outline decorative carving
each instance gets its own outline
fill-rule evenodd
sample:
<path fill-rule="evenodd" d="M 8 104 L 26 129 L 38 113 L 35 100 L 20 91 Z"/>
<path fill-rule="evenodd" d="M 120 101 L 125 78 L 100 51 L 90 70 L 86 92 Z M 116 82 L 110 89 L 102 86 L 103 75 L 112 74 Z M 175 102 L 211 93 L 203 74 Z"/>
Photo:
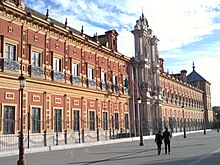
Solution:
<path fill-rule="evenodd" d="M 41 100 L 40 101 L 40 96 L 34 95 L 32 97 L 33 102 L 40 102 Z"/>
<path fill-rule="evenodd" d="M 9 33 L 13 33 L 13 28 L 9 26 L 8 27 L 8 31 Z"/>
<path fill-rule="evenodd" d="M 79 105 L 79 100 L 74 100 L 73 105 Z"/>
<path fill-rule="evenodd" d="M 15 98 L 15 94 L 10 92 L 5 92 L 5 99 L 8 100 L 14 100 Z"/>
<path fill-rule="evenodd" d="M 34 41 L 38 42 L 39 41 L 39 37 L 38 36 L 34 36 Z"/>
<path fill-rule="evenodd" d="M 56 50 L 57 49 L 59 49 L 59 44 L 57 42 L 55 45 Z"/>
<path fill-rule="evenodd" d="M 55 98 L 55 104 L 61 104 L 61 98 Z"/>

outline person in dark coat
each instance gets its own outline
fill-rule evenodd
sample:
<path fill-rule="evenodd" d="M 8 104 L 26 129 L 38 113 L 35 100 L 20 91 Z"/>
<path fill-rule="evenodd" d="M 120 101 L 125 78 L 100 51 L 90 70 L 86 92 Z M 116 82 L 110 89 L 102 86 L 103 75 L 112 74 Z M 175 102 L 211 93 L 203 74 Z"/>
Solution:
<path fill-rule="evenodd" d="M 164 133 L 163 131 L 163 136 L 165 147 L 165 154 L 167 154 L 167 148 L 168 146 L 168 151 L 169 155 L 171 151 L 170 148 L 170 143 L 171 133 L 169 132 L 167 127 L 166 126 Z"/>
<path fill-rule="evenodd" d="M 158 130 L 158 132 L 155 136 L 155 143 L 157 144 L 157 148 L 158 154 L 159 156 L 161 152 L 161 147 L 163 138 L 160 130 Z"/>

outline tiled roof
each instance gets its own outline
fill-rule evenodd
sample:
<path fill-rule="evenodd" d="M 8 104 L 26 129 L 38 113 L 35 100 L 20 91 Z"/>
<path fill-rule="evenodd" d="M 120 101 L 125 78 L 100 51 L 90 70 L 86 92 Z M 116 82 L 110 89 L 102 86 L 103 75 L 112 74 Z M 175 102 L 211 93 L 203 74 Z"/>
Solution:
<path fill-rule="evenodd" d="M 194 70 L 187 76 L 187 80 L 188 82 L 201 81 L 206 81 L 203 77 Z"/>

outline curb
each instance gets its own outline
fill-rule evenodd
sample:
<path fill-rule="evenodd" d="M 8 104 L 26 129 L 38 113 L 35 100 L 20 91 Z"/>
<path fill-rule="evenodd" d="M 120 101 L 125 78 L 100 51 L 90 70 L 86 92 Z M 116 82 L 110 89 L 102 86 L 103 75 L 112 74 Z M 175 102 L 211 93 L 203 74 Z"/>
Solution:
<path fill-rule="evenodd" d="M 126 138 L 110 140 L 94 142 L 83 143 L 73 144 L 57 146 L 56 146 L 38 147 L 29 149 L 25 149 L 25 154 L 27 154 L 43 152 L 53 151 L 62 150 L 74 148 L 80 148 L 94 146 L 100 145 L 113 144 L 117 143 L 126 142 L 136 141 L 140 140 L 140 137 L 132 137 L 130 138 Z M 19 154 L 18 150 L 14 150 L 12 151 L 8 151 L 0 152 L 0 157 L 14 156 Z M 148 136 L 144 136 L 143 139 L 145 140 L 154 139 L 155 137 L 155 135 L 150 135 Z M 203 132 L 203 130 L 199 130 L 197 131 L 185 132 L 188 134 Z M 183 135 L 183 132 L 179 132 L 177 133 L 173 133 L 172 136 L 178 136 Z M 207 129 L 206 131 L 211 131 L 211 129 Z"/>

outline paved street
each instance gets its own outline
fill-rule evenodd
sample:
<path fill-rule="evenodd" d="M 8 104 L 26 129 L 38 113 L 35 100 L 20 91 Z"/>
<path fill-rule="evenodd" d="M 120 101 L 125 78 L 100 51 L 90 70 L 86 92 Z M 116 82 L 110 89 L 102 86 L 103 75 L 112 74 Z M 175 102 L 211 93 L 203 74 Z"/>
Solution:
<path fill-rule="evenodd" d="M 102 145 L 98 146 L 87 147 L 70 149 L 38 153 L 29 154 L 25 155 L 26 160 L 28 165 L 95 165 L 169 165 L 220 165 L 220 134 L 215 131 L 210 131 L 205 135 L 202 133 L 187 134 L 187 138 L 185 140 L 182 136 L 173 137 L 171 147 L 171 155 L 164 155 L 164 147 L 163 150 L 162 155 L 158 156 L 156 150 L 156 146 L 153 139 L 145 140 L 145 146 L 141 147 L 139 145 L 139 141 L 128 142 L 124 143 Z M 0 165 L 15 165 L 19 156 L 13 156 L 11 157 L 0 157 Z"/>

